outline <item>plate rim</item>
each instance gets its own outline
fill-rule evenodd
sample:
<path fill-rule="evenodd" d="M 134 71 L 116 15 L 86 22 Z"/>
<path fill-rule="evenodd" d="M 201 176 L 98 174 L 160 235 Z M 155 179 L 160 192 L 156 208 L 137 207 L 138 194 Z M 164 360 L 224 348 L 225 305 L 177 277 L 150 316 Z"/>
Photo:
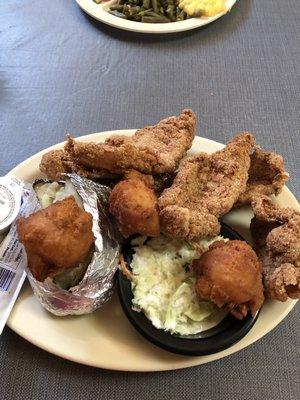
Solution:
<path fill-rule="evenodd" d="M 127 366 L 126 369 L 112 362 L 105 360 L 101 364 L 92 360 L 84 360 L 72 354 L 67 354 L 61 349 L 54 348 L 35 337 L 31 336 L 26 332 L 24 333 L 21 326 L 20 327 L 11 314 L 6 325 L 16 333 L 23 338 L 34 345 L 56 356 L 81 364 L 99 368 L 119 371 L 140 372 L 152 372 L 173 370 L 177 370 L 197 366 L 221 359 L 233 354 L 251 345 L 259 340 L 268 333 L 272 331 L 291 311 L 299 300 L 290 300 L 286 303 L 286 307 L 280 318 L 273 318 L 272 323 L 268 327 L 263 329 L 253 338 L 249 338 L 251 331 L 238 342 L 229 348 L 218 353 L 213 354 L 209 356 L 190 357 L 186 356 L 179 356 L 187 359 L 184 363 L 172 363 L 165 365 L 160 364 L 160 366 L 155 368 L 139 367 L 138 368 Z M 63 147 L 66 141 L 62 141 L 38 152 L 32 155 L 9 171 L 5 176 L 17 176 L 17 171 L 27 166 L 33 162 L 38 162 L 38 159 L 45 153 L 51 150 L 59 149 Z M 76 137 L 77 140 L 88 141 L 92 139 L 98 142 L 103 141 L 105 137 L 114 134 L 132 135 L 137 129 L 120 129 L 118 130 L 113 130 L 93 133 Z M 204 142 L 220 149 L 226 146 L 219 142 L 196 135 L 194 140 L 199 144 Z M 300 207 L 298 201 L 291 191 L 285 185 L 285 190 L 288 194 L 298 205 L 300 211 Z M 201 360 L 204 357 L 210 359 Z"/>
<path fill-rule="evenodd" d="M 168 23 L 151 24 L 125 20 L 109 14 L 105 9 L 109 2 L 97 4 L 92 1 L 94 0 L 75 0 L 79 7 L 90 16 L 97 20 L 115 28 L 133 32 L 156 34 L 164 34 L 182 32 L 198 28 L 213 22 L 230 12 L 230 11 L 237 1 L 238 0 L 226 0 L 227 10 L 212 17 L 202 18 L 193 18 L 183 21 Z"/>

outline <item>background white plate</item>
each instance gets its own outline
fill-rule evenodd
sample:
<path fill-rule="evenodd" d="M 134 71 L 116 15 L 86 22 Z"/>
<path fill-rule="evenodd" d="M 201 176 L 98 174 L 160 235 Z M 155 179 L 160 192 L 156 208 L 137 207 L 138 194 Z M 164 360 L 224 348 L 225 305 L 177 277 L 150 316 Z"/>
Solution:
<path fill-rule="evenodd" d="M 109 6 L 115 3 L 115 0 L 97 4 L 92 0 L 75 0 L 78 4 L 87 14 L 104 23 L 118 28 L 130 31 L 148 33 L 171 33 L 185 31 L 197 28 L 203 26 L 212 22 L 224 15 L 226 13 L 221 13 L 211 17 L 192 18 L 184 21 L 169 23 L 161 23 L 157 24 L 153 23 L 143 23 L 122 19 L 108 13 Z M 230 10 L 237 0 L 226 0 L 226 7 Z"/>
<path fill-rule="evenodd" d="M 55 317 L 44 310 L 34 296 L 28 283 L 21 292 L 8 321 L 8 326 L 21 336 L 42 349 L 67 359 L 84 364 L 109 369 L 129 371 L 154 371 L 178 369 L 202 364 L 225 357 L 251 344 L 263 336 L 276 326 L 289 313 L 297 302 L 291 300 L 284 303 L 273 301 L 266 301 L 255 325 L 243 339 L 228 349 L 212 355 L 197 357 L 189 357 L 176 355 L 160 349 L 150 343 L 136 332 L 123 313 L 116 296 L 102 308 L 90 315 L 75 317 Z M 42 154 L 51 149 L 63 147 L 63 142 L 33 156 L 20 164 L 9 173 L 27 181 L 31 181 L 42 176 L 38 167 Z M 252 216 L 249 207 L 229 213 L 224 220 L 249 240 L 249 223 Z M 194 141 L 191 153 L 202 151 L 211 153 L 222 148 L 222 144 L 207 139 L 196 137 Z M 285 187 L 282 193 L 275 199 L 280 206 L 289 206 L 300 210 L 298 202 L 289 190 Z M 103 141 L 113 133 L 131 135 L 135 130 L 122 130 L 118 131 L 99 133 L 81 137 L 82 141 Z"/>

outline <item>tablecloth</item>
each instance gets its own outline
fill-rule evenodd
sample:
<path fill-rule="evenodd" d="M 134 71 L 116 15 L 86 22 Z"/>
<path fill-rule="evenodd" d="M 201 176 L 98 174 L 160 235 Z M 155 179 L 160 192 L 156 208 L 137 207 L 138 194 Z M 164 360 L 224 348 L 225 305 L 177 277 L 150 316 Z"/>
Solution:
<path fill-rule="evenodd" d="M 300 9 L 298 0 L 239 0 L 229 14 L 204 28 L 179 34 L 153 36 L 131 33 L 107 27 L 84 14 L 73 0 L 29 1 L 8 0 L 0 2 L 0 136 L 1 142 L 0 175 L 4 175 L 18 163 L 42 149 L 63 140 L 66 132 L 70 132 L 75 136 L 112 129 L 135 128 L 154 123 L 165 116 L 178 114 L 182 108 L 190 107 L 198 114 L 198 135 L 225 143 L 236 132 L 246 130 L 253 132 L 262 146 L 282 154 L 291 176 L 288 185 L 299 199 L 300 135 L 299 129 L 300 71 Z M 260 341 L 232 356 L 206 365 L 178 371 L 144 374 L 109 371 L 82 366 L 58 358 L 35 347 L 6 328 L 0 339 L 0 355 L 1 399 L 113 399 L 238 399 L 299 400 L 300 386 L 299 307 L 296 307 L 280 325 Z"/>

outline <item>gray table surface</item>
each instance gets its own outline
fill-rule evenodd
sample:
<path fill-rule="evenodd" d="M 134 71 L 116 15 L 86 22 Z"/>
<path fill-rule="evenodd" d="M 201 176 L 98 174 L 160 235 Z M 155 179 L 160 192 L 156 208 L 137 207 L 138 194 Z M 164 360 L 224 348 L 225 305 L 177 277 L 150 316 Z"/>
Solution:
<path fill-rule="evenodd" d="M 145 36 L 112 29 L 96 22 L 82 12 L 73 0 L 24 1 L 8 0 L 0 3 L 0 91 L 0 134 L 1 142 L 0 175 L 4 174 L 21 161 L 40 150 L 62 140 L 67 131 L 76 136 L 104 130 L 141 127 L 169 115 L 179 113 L 183 107 L 192 107 L 199 117 L 198 134 L 225 143 L 236 131 L 247 130 L 253 132 L 261 145 L 279 152 L 284 156 L 291 178 L 288 185 L 299 198 L 300 138 L 299 128 L 300 40 L 300 9 L 298 0 L 239 0 L 231 13 L 204 29 L 168 36 Z M 1 399 L 194 399 L 299 399 L 300 385 L 299 307 L 295 308 L 277 328 L 257 343 L 230 357 L 207 365 L 174 372 L 138 374 L 113 372 L 85 367 L 60 359 L 33 346 L 6 328 L 0 340 Z"/>

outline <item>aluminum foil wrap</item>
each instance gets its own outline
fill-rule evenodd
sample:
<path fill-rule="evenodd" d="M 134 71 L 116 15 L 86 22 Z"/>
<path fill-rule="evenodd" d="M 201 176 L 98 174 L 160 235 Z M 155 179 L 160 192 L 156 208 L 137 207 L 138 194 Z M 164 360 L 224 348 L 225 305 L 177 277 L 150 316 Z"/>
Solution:
<path fill-rule="evenodd" d="M 61 289 L 48 278 L 43 282 L 40 282 L 35 279 L 27 267 L 26 270 L 29 281 L 35 294 L 45 309 L 58 316 L 87 314 L 92 312 L 103 305 L 110 298 L 112 294 L 114 283 L 114 276 L 118 266 L 118 261 L 121 249 L 121 240 L 119 234 L 116 229 L 112 218 L 108 213 L 108 197 L 111 190 L 106 186 L 102 185 L 81 177 L 75 174 L 66 174 L 75 187 L 83 202 L 83 208 L 93 216 L 93 233 L 95 237 L 95 247 L 92 259 L 88 266 L 84 276 L 78 285 L 66 290 Z M 37 197 L 34 192 L 30 199 L 31 207 L 33 202 L 36 210 L 41 208 Z"/>

